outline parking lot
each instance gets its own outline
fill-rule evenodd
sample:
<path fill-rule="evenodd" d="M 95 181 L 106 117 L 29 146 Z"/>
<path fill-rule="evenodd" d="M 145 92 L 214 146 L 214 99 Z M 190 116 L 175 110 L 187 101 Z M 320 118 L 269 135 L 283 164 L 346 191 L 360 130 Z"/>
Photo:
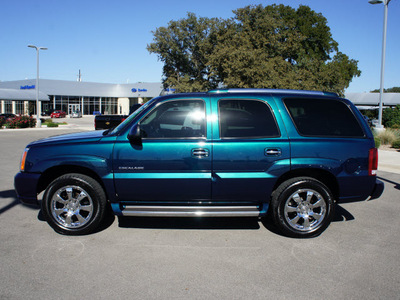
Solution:
<path fill-rule="evenodd" d="M 399 299 L 400 289 L 400 174 L 379 171 L 378 175 L 385 183 L 385 192 L 381 198 L 370 201 L 338 205 L 334 221 L 322 235 L 316 238 L 304 240 L 286 238 L 277 233 L 271 224 L 251 218 L 223 218 L 203 219 L 123 218 L 109 217 L 102 230 L 92 235 L 74 237 L 57 235 L 43 220 L 39 209 L 21 205 L 16 198 L 13 188 L 13 177 L 18 171 L 20 156 L 24 148 L 30 141 L 53 135 L 93 129 L 93 117 L 88 117 L 81 119 L 64 119 L 70 125 L 54 129 L 0 130 L 0 229 L 0 299 L 197 299 Z"/>

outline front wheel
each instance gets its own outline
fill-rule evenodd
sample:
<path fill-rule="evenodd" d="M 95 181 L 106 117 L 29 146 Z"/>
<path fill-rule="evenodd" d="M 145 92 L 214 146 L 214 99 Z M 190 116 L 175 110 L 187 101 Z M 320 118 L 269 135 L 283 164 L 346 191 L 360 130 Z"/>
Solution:
<path fill-rule="evenodd" d="M 317 236 L 323 232 L 329 225 L 334 215 L 334 200 L 329 188 L 319 181 L 313 178 L 305 177 L 298 177 L 286 181 L 279 186 L 274 192 L 272 196 L 271 203 L 272 214 L 275 224 L 282 233 L 290 237 L 305 238 Z"/>
<path fill-rule="evenodd" d="M 80 174 L 67 174 L 57 178 L 49 185 L 44 194 L 42 202 L 42 209 L 43 215 L 50 226 L 58 233 L 69 235 L 79 235 L 92 233 L 99 225 L 104 218 L 106 207 L 106 197 L 103 189 L 97 181 L 88 176 Z"/>

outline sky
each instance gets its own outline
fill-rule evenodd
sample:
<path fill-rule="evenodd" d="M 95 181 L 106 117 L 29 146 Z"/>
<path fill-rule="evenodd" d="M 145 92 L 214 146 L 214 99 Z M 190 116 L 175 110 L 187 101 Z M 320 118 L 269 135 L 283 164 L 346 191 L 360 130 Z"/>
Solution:
<path fill-rule="evenodd" d="M 82 74 L 82 81 L 108 83 L 160 82 L 162 78 L 162 64 L 158 59 L 157 55 L 149 53 L 146 48 L 153 40 L 153 32 L 159 27 L 167 26 L 169 21 L 186 18 L 188 12 L 193 12 L 199 17 L 208 17 L 229 18 L 234 16 L 233 10 L 250 5 L 258 5 L 285 4 L 297 9 L 299 5 L 306 5 L 326 18 L 333 37 L 339 44 L 339 50 L 358 62 L 358 66 L 362 73 L 360 77 L 354 78 L 346 92 L 367 92 L 380 87 L 384 4 L 370 5 L 367 0 L 290 0 L 273 1 L 265 0 L 254 1 L 238 0 L 202 0 L 198 1 L 178 0 L 161 1 L 157 0 L 95 0 L 70 0 L 66 1 L 48 0 L 3 1 L 1 6 L 2 16 L 0 20 L 0 81 L 36 79 L 36 50 L 26 46 L 30 44 L 49 49 L 40 51 L 40 78 L 76 81 L 80 69 Z M 400 45 L 400 0 L 393 0 L 389 3 L 385 77 L 385 88 L 400 86 L 400 60 L 398 56 Z"/>

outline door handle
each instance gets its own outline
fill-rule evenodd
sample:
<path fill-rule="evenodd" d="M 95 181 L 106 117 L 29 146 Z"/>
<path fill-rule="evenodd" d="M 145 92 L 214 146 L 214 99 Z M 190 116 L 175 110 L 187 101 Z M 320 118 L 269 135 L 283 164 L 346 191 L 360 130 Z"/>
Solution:
<path fill-rule="evenodd" d="M 273 148 L 275 149 L 265 149 L 265 155 L 268 156 L 281 156 L 282 152 L 282 150 L 278 148 Z"/>
<path fill-rule="evenodd" d="M 201 148 L 197 148 L 199 149 L 192 149 L 191 153 L 192 157 L 200 158 L 203 157 L 208 157 L 209 155 L 209 150 L 207 149 Z"/>

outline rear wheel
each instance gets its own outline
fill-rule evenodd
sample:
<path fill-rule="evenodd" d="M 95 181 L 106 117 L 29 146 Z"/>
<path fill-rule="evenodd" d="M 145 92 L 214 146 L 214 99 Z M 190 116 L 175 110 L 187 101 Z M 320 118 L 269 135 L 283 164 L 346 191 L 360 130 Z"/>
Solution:
<path fill-rule="evenodd" d="M 43 215 L 51 227 L 58 233 L 69 235 L 75 235 L 88 234 L 92 232 L 97 228 L 104 217 L 106 208 L 106 197 L 103 189 L 97 181 L 88 176 L 80 174 L 66 174 L 54 180 L 47 188 L 43 197 L 42 206 Z"/>
<path fill-rule="evenodd" d="M 329 188 L 319 181 L 313 178 L 305 177 L 297 177 L 289 180 L 281 184 L 274 192 L 272 196 L 271 205 L 272 213 L 275 224 L 280 229 L 282 233 L 288 236 L 304 238 L 316 236 L 320 234 L 329 226 L 334 214 L 334 200 Z"/>

